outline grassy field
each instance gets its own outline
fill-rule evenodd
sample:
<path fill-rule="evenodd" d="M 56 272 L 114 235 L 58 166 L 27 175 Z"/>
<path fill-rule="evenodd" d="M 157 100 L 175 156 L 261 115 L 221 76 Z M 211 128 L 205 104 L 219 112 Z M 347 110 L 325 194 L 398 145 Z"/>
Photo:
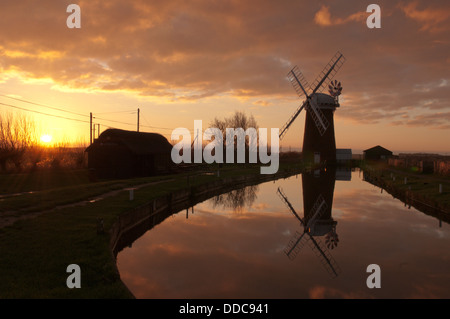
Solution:
<path fill-rule="evenodd" d="M 373 163 L 362 166 L 363 170 L 373 177 L 377 178 L 388 186 L 400 192 L 409 194 L 414 198 L 435 207 L 437 207 L 450 214 L 450 178 L 441 175 L 433 174 L 425 174 L 406 169 L 393 168 L 381 163 Z M 442 192 L 439 192 L 439 185 L 442 185 Z"/>
<path fill-rule="evenodd" d="M 34 191 L 40 191 L 70 185 L 76 185 L 89 183 L 88 173 L 87 169 L 80 169 L 76 170 L 64 169 L 57 170 L 53 169 L 43 169 L 27 173 L 13 174 L 0 174 L 0 194 L 10 194 Z"/>
<path fill-rule="evenodd" d="M 28 200 L 34 201 L 35 205 L 45 206 L 40 200 L 58 195 L 62 201 L 74 201 L 99 191 L 129 185 L 157 182 L 159 183 L 143 187 L 135 192 L 135 200 L 130 202 L 128 191 L 122 191 L 106 200 L 101 200 L 82 207 L 70 207 L 54 210 L 36 217 L 17 221 L 12 225 L 0 228 L 0 298 L 129 298 L 133 297 L 120 280 L 109 245 L 109 233 L 98 235 L 96 229 L 98 217 L 104 219 L 105 229 L 109 229 L 121 214 L 161 196 L 188 187 L 188 177 L 184 174 L 169 176 L 119 181 L 105 181 L 93 184 L 84 182 L 81 175 L 77 180 L 79 184 L 67 186 L 55 177 L 48 177 L 54 184 L 40 190 L 41 194 L 35 198 L 28 198 L 23 204 L 13 201 L 8 202 L 10 206 L 15 208 L 29 206 Z M 196 173 L 189 181 L 190 186 L 199 185 L 225 177 L 259 174 L 259 167 L 244 167 L 237 169 L 226 167 L 220 171 L 220 177 L 214 174 L 203 175 Z M 66 271 L 68 264 L 78 264 L 81 269 L 81 289 L 68 289 L 65 281 L 69 275 Z M 22 188 L 18 187 L 14 191 L 24 191 L 38 182 L 29 177 L 27 184 L 24 181 Z M 287 165 L 279 169 L 301 169 L 297 166 Z M 52 207 L 59 200 L 55 200 L 47 206 Z"/>
<path fill-rule="evenodd" d="M 169 176 L 159 176 L 148 178 L 139 178 L 123 180 L 112 180 L 93 183 L 89 182 L 87 170 L 74 171 L 64 170 L 65 171 L 55 172 L 54 171 L 33 173 L 30 177 L 24 177 L 20 174 L 9 175 L 4 175 L 0 177 L 0 184 L 2 188 L 2 192 L 0 196 L 0 212 L 8 212 L 13 215 L 15 214 L 22 215 L 47 210 L 61 205 L 65 205 L 91 199 L 97 196 L 113 191 L 120 190 L 124 188 L 158 181 L 170 178 Z M 11 184 L 11 188 L 6 187 Z"/>

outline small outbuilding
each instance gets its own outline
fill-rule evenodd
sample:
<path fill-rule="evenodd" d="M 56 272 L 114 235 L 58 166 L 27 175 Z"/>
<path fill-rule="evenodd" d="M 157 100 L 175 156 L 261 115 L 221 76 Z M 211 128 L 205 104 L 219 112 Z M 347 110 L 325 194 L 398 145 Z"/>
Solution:
<path fill-rule="evenodd" d="M 94 176 L 100 178 L 126 178 L 157 175 L 169 172 L 172 165 L 171 156 L 171 152 L 172 146 L 164 136 L 156 133 L 150 133 L 130 131 L 115 129 L 106 130 L 85 150 L 88 154 L 88 167 Z"/>
<path fill-rule="evenodd" d="M 386 160 L 391 157 L 393 156 L 393 152 L 378 145 L 369 149 L 363 151 L 365 160 Z"/>
<path fill-rule="evenodd" d="M 342 164 L 351 162 L 352 160 L 352 150 L 350 149 L 336 149 L 336 160 L 338 164 Z"/>

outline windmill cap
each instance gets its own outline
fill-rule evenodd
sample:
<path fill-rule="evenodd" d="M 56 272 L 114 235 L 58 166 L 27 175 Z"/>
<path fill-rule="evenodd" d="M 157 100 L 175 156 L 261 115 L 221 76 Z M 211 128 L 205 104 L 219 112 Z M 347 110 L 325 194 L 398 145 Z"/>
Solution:
<path fill-rule="evenodd" d="M 339 107 L 339 105 L 334 98 L 330 95 L 322 93 L 316 93 L 312 95 L 312 98 L 316 99 L 316 103 L 317 103 L 319 107 Z"/>

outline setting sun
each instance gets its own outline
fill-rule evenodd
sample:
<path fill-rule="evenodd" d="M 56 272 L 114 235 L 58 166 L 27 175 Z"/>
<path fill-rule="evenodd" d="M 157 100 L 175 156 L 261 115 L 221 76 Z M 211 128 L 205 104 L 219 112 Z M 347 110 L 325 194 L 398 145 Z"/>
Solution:
<path fill-rule="evenodd" d="M 46 143 L 50 143 L 52 140 L 52 136 L 50 135 L 42 135 L 40 139 L 42 141 L 40 142 Z"/>

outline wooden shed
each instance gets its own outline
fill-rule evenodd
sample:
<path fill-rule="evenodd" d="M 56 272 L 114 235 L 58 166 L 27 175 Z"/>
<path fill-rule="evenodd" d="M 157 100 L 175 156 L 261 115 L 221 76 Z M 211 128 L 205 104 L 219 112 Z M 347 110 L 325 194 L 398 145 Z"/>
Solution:
<path fill-rule="evenodd" d="M 393 152 L 384 148 L 379 145 L 363 151 L 364 155 L 364 159 L 369 160 L 386 160 L 391 157 L 392 157 L 393 153 Z"/>
<path fill-rule="evenodd" d="M 172 165 L 171 154 L 172 146 L 164 136 L 156 133 L 148 133 L 122 130 L 118 129 L 107 129 L 85 150 L 88 154 L 88 167 L 94 176 L 100 178 L 126 178 L 157 175 L 169 172 Z"/>

